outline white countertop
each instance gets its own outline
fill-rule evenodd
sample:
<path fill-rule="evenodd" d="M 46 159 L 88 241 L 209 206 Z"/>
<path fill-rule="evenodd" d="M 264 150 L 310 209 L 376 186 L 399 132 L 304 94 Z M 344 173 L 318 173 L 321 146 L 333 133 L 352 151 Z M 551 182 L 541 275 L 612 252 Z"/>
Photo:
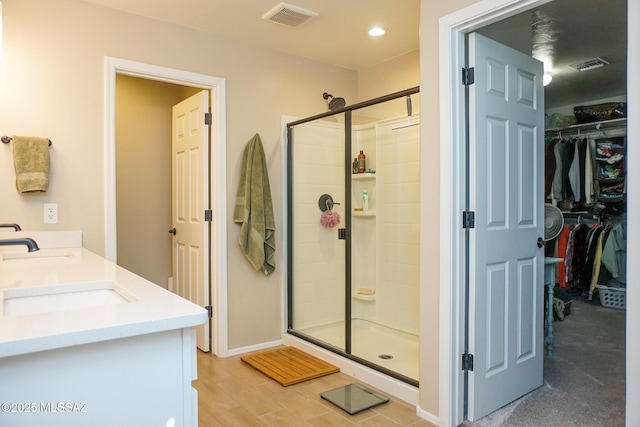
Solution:
<path fill-rule="evenodd" d="M 81 247 L 54 247 L 46 242 L 46 237 L 40 236 L 44 244 L 39 251 L 28 254 L 25 247 L 0 247 L 0 358 L 71 346 L 197 326 L 206 322 L 207 318 L 206 310 L 132 273 Z M 42 310 L 38 313 L 17 315 L 4 313 L 5 296 L 17 292 L 37 292 L 40 286 L 62 286 L 86 282 L 112 282 L 131 296 L 129 303 L 108 304 L 62 310 L 52 305 L 52 311 Z M 0 239 L 28 236 L 28 232 L 0 234 Z M 56 241 L 68 241 L 57 236 Z"/>

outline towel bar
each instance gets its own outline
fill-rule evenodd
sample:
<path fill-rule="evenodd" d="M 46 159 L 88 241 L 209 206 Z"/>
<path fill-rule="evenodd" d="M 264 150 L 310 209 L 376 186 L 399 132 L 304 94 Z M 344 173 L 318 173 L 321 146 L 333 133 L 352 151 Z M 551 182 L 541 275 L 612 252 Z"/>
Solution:
<path fill-rule="evenodd" d="M 4 135 L 6 136 L 2 136 L 0 139 L 2 142 L 3 143 L 7 144 L 11 142 L 12 140 L 12 138 L 8 136 Z M 49 146 L 53 145 L 52 144 L 52 142 L 50 139 L 49 141 Z"/>

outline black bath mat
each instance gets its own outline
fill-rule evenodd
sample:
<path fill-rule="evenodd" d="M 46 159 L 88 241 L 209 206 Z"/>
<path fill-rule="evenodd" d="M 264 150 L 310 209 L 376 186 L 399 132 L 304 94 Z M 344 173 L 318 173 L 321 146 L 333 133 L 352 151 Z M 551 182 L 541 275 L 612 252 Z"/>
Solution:
<path fill-rule="evenodd" d="M 389 398 L 380 394 L 357 383 L 353 383 L 348 385 L 331 390 L 320 394 L 321 397 L 339 407 L 352 415 L 375 406 L 388 402 Z"/>

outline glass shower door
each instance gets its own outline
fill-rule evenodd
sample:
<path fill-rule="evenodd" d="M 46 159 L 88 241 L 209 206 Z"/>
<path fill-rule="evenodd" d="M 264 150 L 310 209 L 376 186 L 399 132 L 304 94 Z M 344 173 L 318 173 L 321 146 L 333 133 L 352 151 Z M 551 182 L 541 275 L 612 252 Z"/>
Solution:
<path fill-rule="evenodd" d="M 418 385 L 419 283 L 419 267 L 420 150 L 419 113 L 414 112 L 411 96 L 418 93 L 418 87 L 351 106 L 339 111 L 326 113 L 288 123 L 287 229 L 288 233 L 288 332 L 357 362 L 414 385 Z M 364 170 L 354 170 L 353 162 L 359 157 L 365 156 Z"/>
<path fill-rule="evenodd" d="M 345 132 L 344 115 L 339 115 L 304 123 L 290 128 L 288 151 L 289 239 L 290 245 L 289 256 L 289 328 L 312 339 L 320 341 L 345 352 L 345 282 L 346 272 L 345 261 L 346 241 L 342 238 L 340 229 L 345 229 L 345 175 L 349 171 L 345 171 Z"/>

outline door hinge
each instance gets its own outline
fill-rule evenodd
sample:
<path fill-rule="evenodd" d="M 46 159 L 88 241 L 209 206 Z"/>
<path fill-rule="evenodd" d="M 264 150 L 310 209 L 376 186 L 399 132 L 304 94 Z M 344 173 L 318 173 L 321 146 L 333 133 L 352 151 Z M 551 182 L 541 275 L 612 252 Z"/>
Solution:
<path fill-rule="evenodd" d="M 212 123 L 212 113 L 210 112 L 206 112 L 204 116 L 205 120 L 205 125 L 211 125 Z"/>
<path fill-rule="evenodd" d="M 212 220 L 212 210 L 210 209 L 206 209 L 204 213 L 204 218 L 205 222 L 211 222 Z"/>
<path fill-rule="evenodd" d="M 345 228 L 342 228 L 338 229 L 338 239 L 341 240 L 345 240 L 346 238 L 346 230 Z"/>
<path fill-rule="evenodd" d="M 208 314 L 208 318 L 212 318 L 213 317 L 212 314 L 212 306 L 210 305 L 206 306 L 205 307 L 206 311 L 207 309 Z"/>
<path fill-rule="evenodd" d="M 466 68 L 462 68 L 462 81 L 463 85 L 467 86 L 473 84 L 474 84 L 474 67 L 470 67 Z"/>
<path fill-rule="evenodd" d="M 466 229 L 470 229 L 475 228 L 475 212 L 473 211 L 464 211 L 463 214 L 463 228 Z"/>
<path fill-rule="evenodd" d="M 462 370 L 465 371 L 473 371 L 474 369 L 474 358 L 473 354 L 466 353 L 462 353 Z"/>

